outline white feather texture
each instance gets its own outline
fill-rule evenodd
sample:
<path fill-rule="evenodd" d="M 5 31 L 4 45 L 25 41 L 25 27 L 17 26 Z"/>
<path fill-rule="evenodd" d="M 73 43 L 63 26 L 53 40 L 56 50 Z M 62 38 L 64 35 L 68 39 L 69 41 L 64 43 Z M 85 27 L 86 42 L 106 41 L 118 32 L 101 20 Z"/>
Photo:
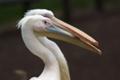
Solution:
<path fill-rule="evenodd" d="M 21 31 L 23 40 L 27 48 L 35 55 L 42 59 L 45 64 L 45 67 L 42 73 L 39 77 L 29 79 L 32 80 L 61 80 L 60 77 L 59 64 L 57 60 L 56 59 L 56 58 L 51 51 L 42 44 L 43 43 L 39 41 L 35 35 L 33 31 L 33 26 L 31 25 L 34 25 L 34 21 L 36 22 L 37 20 L 39 21 L 43 19 L 40 15 L 35 17 L 34 16 L 34 20 L 33 17 L 31 16 L 27 17 L 29 16 L 23 18 L 19 23 L 18 25 L 20 26 L 21 24 Z M 41 40 L 47 39 L 45 37 L 41 37 Z M 32 21 L 33 23 L 30 22 Z M 40 37 L 39 38 L 40 40 Z"/>
<path fill-rule="evenodd" d="M 50 17 L 54 16 L 53 12 L 49 10 L 45 9 L 33 9 L 31 10 L 30 10 L 27 12 L 26 13 L 24 16 L 39 15 L 41 15 L 46 17 Z"/>
<path fill-rule="evenodd" d="M 68 67 L 67 62 L 62 52 L 58 46 L 57 47 L 57 43 L 56 45 L 53 41 L 48 40 L 50 41 L 45 40 L 47 41 L 43 42 L 43 43 L 48 49 L 52 51 L 52 52 L 56 57 L 59 63 L 61 75 L 61 80 L 70 80 L 69 68 Z M 29 11 L 24 15 L 26 16 L 39 15 L 46 16 L 50 18 L 54 16 L 53 12 L 49 10 L 43 9 L 34 9 Z M 40 39 L 42 38 L 39 39 L 38 37 L 39 42 L 40 41 L 42 41 Z M 49 44 L 50 44 L 52 45 L 45 44 L 49 42 Z"/>
<path fill-rule="evenodd" d="M 42 73 L 39 77 L 34 77 L 29 80 L 70 80 L 69 71 L 67 64 L 67 62 L 62 52 L 56 43 L 50 40 L 46 37 L 40 36 L 39 37 L 34 34 L 33 30 L 35 26 L 33 25 L 37 22 L 41 23 L 43 20 L 47 20 L 49 15 L 50 16 L 53 16 L 53 13 L 50 11 L 42 9 L 44 10 L 42 10 L 36 9 L 38 10 L 33 10 L 33 13 L 31 9 L 28 13 L 27 11 L 26 16 L 25 14 L 24 18 L 21 19 L 18 24 L 18 28 L 21 28 L 22 36 L 24 42 L 27 48 L 35 55 L 41 58 L 44 62 L 45 63 L 45 67 Z M 45 14 L 45 16 L 47 16 L 47 17 L 42 16 L 43 15 Z M 47 15 L 46 14 L 47 12 Z"/>

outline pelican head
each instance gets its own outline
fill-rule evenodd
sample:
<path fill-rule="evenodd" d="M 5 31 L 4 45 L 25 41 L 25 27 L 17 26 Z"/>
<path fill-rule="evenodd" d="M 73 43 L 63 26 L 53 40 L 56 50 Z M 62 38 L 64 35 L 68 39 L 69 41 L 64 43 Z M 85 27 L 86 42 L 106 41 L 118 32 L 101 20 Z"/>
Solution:
<path fill-rule="evenodd" d="M 84 32 L 69 24 L 55 17 L 53 13 L 51 13 L 53 12 L 45 9 L 34 9 L 36 10 L 31 10 L 26 13 L 24 17 L 24 18 L 21 19 L 18 25 L 19 27 L 21 27 L 19 26 L 24 27 L 23 25 L 27 25 L 27 27 L 29 27 L 36 35 L 37 36 L 46 36 L 50 38 L 52 38 L 66 42 L 79 46 L 88 50 L 92 51 L 96 53 L 101 54 L 101 50 L 99 49 L 99 45 L 97 41 L 90 36 L 88 35 Z"/>

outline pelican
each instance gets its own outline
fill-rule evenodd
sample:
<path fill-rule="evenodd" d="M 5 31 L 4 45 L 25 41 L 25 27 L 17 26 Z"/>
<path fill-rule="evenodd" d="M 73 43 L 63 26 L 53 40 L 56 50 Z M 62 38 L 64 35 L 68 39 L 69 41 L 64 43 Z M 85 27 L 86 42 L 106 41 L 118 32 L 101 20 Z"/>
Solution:
<path fill-rule="evenodd" d="M 23 41 L 24 41 L 25 45 L 31 52 L 32 53 L 38 57 L 42 59 L 45 65 L 44 69 L 40 76 L 36 77 L 33 77 L 29 79 L 32 80 L 70 80 L 69 68 L 68 67 L 67 62 L 62 52 L 56 43 L 49 39 L 47 38 L 51 38 L 63 41 L 69 43 L 70 43 L 94 52 L 95 53 L 101 54 L 101 50 L 99 48 L 99 43 L 94 39 L 88 35 L 84 32 L 65 22 L 55 17 L 52 11 L 45 9 L 32 9 L 34 10 L 29 10 L 24 16 L 18 23 L 18 28 L 22 29 L 21 30 L 21 33 Z"/>

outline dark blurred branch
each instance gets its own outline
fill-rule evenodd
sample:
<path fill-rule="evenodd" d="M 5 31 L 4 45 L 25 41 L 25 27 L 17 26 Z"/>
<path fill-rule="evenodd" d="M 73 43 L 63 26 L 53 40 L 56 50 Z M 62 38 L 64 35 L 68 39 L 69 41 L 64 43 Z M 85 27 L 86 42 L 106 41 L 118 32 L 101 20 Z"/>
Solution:
<path fill-rule="evenodd" d="M 23 2 L 23 12 L 25 12 L 30 9 L 31 5 L 31 2 L 30 1 L 27 1 Z"/>
<path fill-rule="evenodd" d="M 103 12 L 104 11 L 103 4 L 103 0 L 95 0 L 95 7 L 98 12 Z"/>
<path fill-rule="evenodd" d="M 70 0 L 62 0 L 62 4 L 63 12 L 63 16 L 65 20 L 65 21 L 70 22 L 71 18 L 70 20 L 71 13 L 70 6 Z"/>

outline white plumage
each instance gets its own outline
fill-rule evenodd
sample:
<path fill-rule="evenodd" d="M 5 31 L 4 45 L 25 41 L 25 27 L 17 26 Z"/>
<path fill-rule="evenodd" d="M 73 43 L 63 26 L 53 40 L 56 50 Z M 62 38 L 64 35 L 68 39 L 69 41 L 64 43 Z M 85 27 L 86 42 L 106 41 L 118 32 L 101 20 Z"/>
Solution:
<path fill-rule="evenodd" d="M 49 35 L 48 37 L 51 37 L 56 39 L 56 35 L 53 34 L 57 34 L 58 35 L 57 38 L 58 39 L 65 41 L 68 41 L 70 44 L 70 42 L 74 44 L 80 45 L 82 44 L 86 46 L 83 47 L 87 47 L 90 50 L 94 50 L 96 52 L 100 52 L 100 50 L 93 45 L 91 41 L 90 44 L 88 44 L 89 42 L 84 41 L 86 42 L 80 40 L 79 37 L 75 35 L 76 34 L 72 33 L 71 34 L 72 28 L 71 31 L 57 26 L 62 26 L 64 27 L 66 25 L 61 25 L 62 23 L 61 24 L 57 23 L 55 23 L 54 18 L 53 20 L 54 15 L 51 11 L 44 9 L 35 9 L 27 12 L 23 18 L 19 21 L 18 26 L 20 29 L 21 27 L 21 32 L 23 40 L 27 48 L 35 55 L 42 59 L 45 64 L 45 67 L 41 75 L 37 77 L 33 77 L 29 80 L 70 80 L 70 76 L 68 67 L 67 62 L 62 52 L 56 43 L 47 38 L 46 36 Z M 76 40 L 75 43 L 65 39 Z M 82 36 L 84 37 L 83 33 Z M 49 34 L 53 33 L 52 34 L 52 35 Z M 76 43 L 77 40 L 78 43 Z M 94 46 L 89 46 L 92 45 Z M 67 27 L 69 27 L 68 25 Z M 73 31 L 75 31 L 74 29 Z M 60 35 L 60 39 L 59 37 Z M 37 34 L 38 33 L 40 34 Z M 65 36 L 62 36 L 63 35 Z"/>

